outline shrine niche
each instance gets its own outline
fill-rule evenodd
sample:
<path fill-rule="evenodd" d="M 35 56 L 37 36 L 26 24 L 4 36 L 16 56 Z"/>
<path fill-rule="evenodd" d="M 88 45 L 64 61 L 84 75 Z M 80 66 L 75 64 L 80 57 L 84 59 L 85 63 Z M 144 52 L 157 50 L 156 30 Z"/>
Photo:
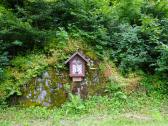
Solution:
<path fill-rule="evenodd" d="M 89 61 L 81 52 L 77 52 L 75 53 L 64 63 L 67 64 L 69 63 L 69 73 L 70 77 L 72 77 L 73 82 L 78 82 L 82 81 L 85 76 L 86 64 L 90 62 Z"/>

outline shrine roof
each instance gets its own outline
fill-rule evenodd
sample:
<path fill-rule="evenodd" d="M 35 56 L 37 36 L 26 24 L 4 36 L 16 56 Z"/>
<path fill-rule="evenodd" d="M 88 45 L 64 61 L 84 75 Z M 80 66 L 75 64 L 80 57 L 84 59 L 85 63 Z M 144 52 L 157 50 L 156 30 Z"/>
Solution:
<path fill-rule="evenodd" d="M 76 56 L 78 55 L 80 57 L 87 63 L 89 63 L 89 59 L 87 59 L 85 55 L 84 55 L 80 52 L 75 52 L 72 56 L 65 61 L 65 65 L 66 64 L 72 59 Z"/>

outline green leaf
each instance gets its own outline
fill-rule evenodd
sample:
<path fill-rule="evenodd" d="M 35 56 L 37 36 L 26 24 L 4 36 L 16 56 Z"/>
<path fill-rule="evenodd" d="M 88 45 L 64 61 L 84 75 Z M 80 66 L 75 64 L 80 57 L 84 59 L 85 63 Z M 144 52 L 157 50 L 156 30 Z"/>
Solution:
<path fill-rule="evenodd" d="M 23 42 L 22 42 L 18 40 L 15 40 L 15 41 L 11 43 L 18 46 L 22 46 Z"/>

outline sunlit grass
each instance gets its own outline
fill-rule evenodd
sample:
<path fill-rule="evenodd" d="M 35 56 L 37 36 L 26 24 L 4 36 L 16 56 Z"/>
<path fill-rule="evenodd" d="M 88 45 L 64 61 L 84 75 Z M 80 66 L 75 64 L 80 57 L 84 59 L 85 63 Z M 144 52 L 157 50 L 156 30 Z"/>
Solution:
<path fill-rule="evenodd" d="M 145 96 L 140 96 L 134 95 L 127 98 L 127 103 L 123 102 L 117 100 L 117 98 L 112 98 L 97 96 L 83 102 L 76 99 L 76 101 L 72 101 L 66 103 L 60 108 L 35 107 L 24 108 L 18 107 L 9 107 L 5 108 L 1 107 L 0 110 L 0 126 L 167 126 L 168 122 L 168 116 L 166 106 L 168 104 L 164 98 Z M 79 108 L 82 104 L 84 108 Z M 74 106 L 74 102 L 77 104 Z"/>

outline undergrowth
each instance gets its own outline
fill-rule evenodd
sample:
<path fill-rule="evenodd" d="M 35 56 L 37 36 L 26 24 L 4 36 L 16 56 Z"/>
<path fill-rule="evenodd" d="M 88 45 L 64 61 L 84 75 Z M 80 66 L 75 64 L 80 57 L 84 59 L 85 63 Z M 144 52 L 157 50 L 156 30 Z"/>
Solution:
<path fill-rule="evenodd" d="M 137 113 L 146 115 L 151 117 L 157 120 L 161 120 L 165 118 L 163 113 L 167 111 L 165 109 L 163 112 L 162 108 L 168 104 L 164 104 L 166 100 L 165 96 L 161 95 L 153 94 L 151 93 L 149 96 L 135 93 L 131 95 L 127 96 L 127 98 L 123 100 L 123 99 L 117 96 L 112 97 L 104 96 L 94 96 L 90 97 L 86 100 L 81 100 L 78 96 L 70 95 L 70 100 L 61 107 L 59 108 L 34 107 L 24 108 L 15 107 L 5 108 L 1 108 L 0 111 L 0 124 L 4 126 L 17 125 L 15 124 L 31 125 L 31 121 L 30 120 L 34 121 L 35 120 L 45 120 L 49 122 L 50 120 L 51 125 L 60 125 L 60 121 L 63 120 L 77 120 L 81 119 L 81 117 L 93 116 L 98 115 L 110 115 L 113 117 L 117 117 L 127 113 Z M 22 120 L 22 122 L 19 121 Z"/>
<path fill-rule="evenodd" d="M 137 118 L 145 118 L 157 121 L 159 125 L 162 122 L 166 123 L 168 118 L 167 111 L 168 100 L 167 99 L 167 95 L 159 91 L 161 90 L 156 90 L 155 84 L 159 83 L 161 84 L 160 80 L 156 80 L 152 79 L 152 76 L 148 77 L 147 75 L 141 79 L 139 87 L 136 91 L 129 93 L 125 91 L 123 86 L 113 80 L 109 80 L 109 82 L 104 92 L 105 93 L 102 97 L 101 95 L 89 96 L 87 99 L 83 100 L 77 95 L 69 94 L 69 100 L 60 107 L 59 108 L 55 107 L 49 108 L 45 107 L 33 106 L 35 107 L 24 108 L 19 106 L 11 107 L 0 107 L 0 124 L 3 126 L 11 126 L 20 124 L 26 126 L 39 124 L 40 125 L 47 125 L 45 126 L 52 125 L 50 126 L 57 125 L 55 126 L 63 125 L 62 121 L 68 125 L 75 124 L 74 120 L 75 121 L 83 122 L 83 120 L 89 121 L 88 117 L 89 118 L 96 118 L 96 120 L 100 116 L 106 120 L 106 119 L 113 122 L 118 120 L 116 123 L 118 125 L 124 124 L 128 124 L 132 125 L 136 122 L 134 120 Z M 131 113 L 131 119 L 124 116 L 129 116 Z M 86 126 L 93 124 L 88 122 Z M 141 88 L 145 88 L 144 92 Z M 149 87 L 145 85 L 152 85 Z M 124 118 L 121 120 L 119 121 L 120 118 Z M 106 126 L 106 121 L 104 123 Z M 84 125 L 83 123 L 79 125 Z M 97 120 L 99 123 L 99 119 Z M 19 121 L 22 120 L 22 122 Z"/>

